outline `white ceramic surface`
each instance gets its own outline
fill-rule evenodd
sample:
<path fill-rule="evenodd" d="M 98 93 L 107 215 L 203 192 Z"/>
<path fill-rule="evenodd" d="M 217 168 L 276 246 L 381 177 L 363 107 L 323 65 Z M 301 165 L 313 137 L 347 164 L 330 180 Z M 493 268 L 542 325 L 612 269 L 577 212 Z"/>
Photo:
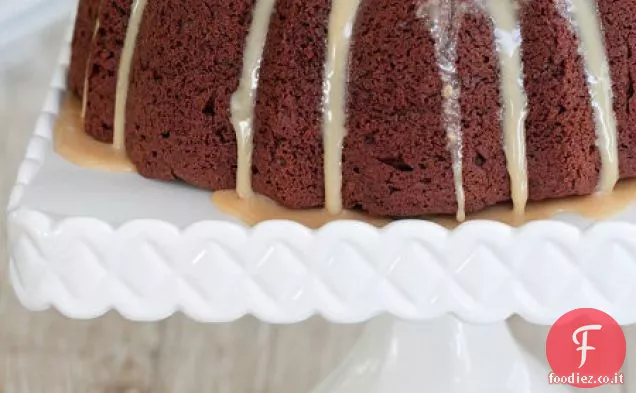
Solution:
<path fill-rule="evenodd" d="M 608 312 L 625 325 L 636 321 L 636 204 L 618 217 L 596 225 L 574 216 L 564 216 L 516 229 L 494 222 L 471 222 L 452 232 L 425 221 L 400 221 L 380 230 L 359 222 L 336 222 L 316 232 L 292 222 L 274 221 L 250 229 L 216 210 L 209 200 L 209 193 L 187 187 L 147 180 L 135 175 L 108 174 L 72 166 L 51 151 L 52 128 L 62 100 L 69 52 L 66 48 L 22 167 L 8 208 L 11 272 L 15 288 L 23 304 L 36 311 L 54 306 L 71 318 L 93 318 L 113 308 L 134 320 L 160 320 L 179 310 L 200 321 L 232 321 L 249 312 L 268 322 L 295 323 L 319 312 L 334 322 L 359 322 L 385 311 L 405 319 L 424 320 L 452 313 L 467 321 L 479 323 L 501 321 L 516 312 L 533 323 L 548 324 L 573 307 L 596 307 Z"/>
<path fill-rule="evenodd" d="M 431 321 L 419 323 L 395 321 L 390 318 L 378 318 L 368 324 L 361 338 L 347 360 L 312 393 L 417 393 L 421 392 L 442 393 L 572 393 L 574 389 L 561 385 L 548 385 L 549 370 L 519 346 L 504 322 L 490 325 L 473 325 L 464 323 L 452 317 L 447 316 Z M 606 391 L 617 391 L 615 387 L 607 386 Z"/>
<path fill-rule="evenodd" d="M 23 37 L 30 35 L 52 22 L 67 17 L 69 13 L 74 11 L 78 0 L 0 0 L 0 49 Z M 17 48 L 17 53 L 13 53 L 11 61 L 14 64 L 19 61 L 23 54 L 28 52 L 27 48 Z M 5 63 L 6 59 L 0 60 L 0 70 Z"/>

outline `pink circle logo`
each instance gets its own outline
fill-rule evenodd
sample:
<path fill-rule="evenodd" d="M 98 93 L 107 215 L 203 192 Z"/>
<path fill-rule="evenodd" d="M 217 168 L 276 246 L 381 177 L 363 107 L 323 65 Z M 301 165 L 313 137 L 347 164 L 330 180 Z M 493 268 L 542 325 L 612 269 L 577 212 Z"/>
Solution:
<path fill-rule="evenodd" d="M 617 322 L 609 315 L 599 310 L 593 309 L 578 309 L 567 313 L 559 319 L 552 327 L 548 335 L 546 345 L 546 355 L 552 370 L 549 376 L 549 382 L 553 384 L 566 384 L 580 388 L 591 388 L 609 384 L 623 384 L 623 376 L 619 373 L 626 357 L 626 342 L 623 330 Z"/>

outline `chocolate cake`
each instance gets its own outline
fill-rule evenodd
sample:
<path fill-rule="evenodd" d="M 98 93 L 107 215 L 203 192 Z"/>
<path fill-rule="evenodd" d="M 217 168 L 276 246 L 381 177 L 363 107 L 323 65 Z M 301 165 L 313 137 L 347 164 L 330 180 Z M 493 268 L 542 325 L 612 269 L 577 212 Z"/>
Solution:
<path fill-rule="evenodd" d="M 451 154 L 449 150 L 443 118 L 443 85 L 439 73 L 436 56 L 436 44 L 427 22 L 418 15 L 418 1 L 404 2 L 387 0 L 361 2 L 352 40 L 348 109 L 347 136 L 343 153 L 343 195 L 346 208 L 360 208 L 378 215 L 397 216 L 413 216 L 426 213 L 454 213 L 457 209 L 453 178 Z"/>
<path fill-rule="evenodd" d="M 593 193 L 599 181 L 600 157 L 595 145 L 596 136 L 593 116 L 582 57 L 579 53 L 578 40 L 563 11 L 557 8 L 553 0 L 534 0 L 523 5 L 520 12 L 525 88 L 528 99 L 528 115 L 526 123 L 526 137 L 529 197 L 534 200 L 573 195 L 583 195 Z"/>
<path fill-rule="evenodd" d="M 69 77 L 69 91 L 85 101 L 84 121 L 86 134 L 125 151 L 141 175 L 152 179 L 179 180 L 210 190 L 235 189 L 243 199 L 259 193 L 290 209 L 326 208 L 333 215 L 346 208 L 391 218 L 455 213 L 458 217 L 509 201 L 520 214 L 529 201 L 611 192 L 619 178 L 636 177 L 636 17 L 628 0 L 186 0 L 80 0 Z"/>
<path fill-rule="evenodd" d="M 326 43 L 330 9 L 330 0 L 278 0 L 271 18 L 263 54 L 254 112 L 254 141 L 252 179 L 254 191 L 269 197 L 291 208 L 306 208 L 323 207 L 325 198 L 323 166 L 322 121 L 323 78 L 326 50 Z"/>
<path fill-rule="evenodd" d="M 598 5 L 605 35 L 605 45 L 613 84 L 614 104 L 613 108 L 616 118 L 619 142 L 620 173 L 624 177 L 636 177 L 636 40 L 636 15 L 633 11 L 634 3 L 629 0 L 598 0 Z"/>
<path fill-rule="evenodd" d="M 92 47 L 92 42 L 96 28 L 97 17 L 101 0 L 81 0 L 79 4 L 75 24 L 74 34 L 71 47 L 72 52 L 68 76 L 68 89 L 76 96 L 82 98 L 84 93 L 84 87 L 86 78 L 88 57 Z"/>
<path fill-rule="evenodd" d="M 180 179 L 205 189 L 225 189 L 235 187 L 237 160 L 235 132 L 230 119 L 230 103 L 232 94 L 238 88 L 246 39 L 250 27 L 254 0 L 185 0 L 177 2 L 172 0 L 153 0 L 148 2 L 140 28 L 130 74 L 130 84 L 125 115 L 125 132 L 126 148 L 130 158 L 143 176 L 165 180 Z"/>
<path fill-rule="evenodd" d="M 496 51 L 496 45 L 493 39 L 495 27 L 486 12 L 477 12 L 465 13 L 458 32 L 458 42 L 457 75 L 461 92 L 459 99 L 460 106 L 463 148 L 463 181 L 466 198 L 466 211 L 473 212 L 510 199 L 510 181 L 506 164 L 506 157 L 502 148 L 501 111 L 501 87 L 499 83 L 499 64 Z"/>
<path fill-rule="evenodd" d="M 89 53 L 86 82 L 85 113 L 84 117 L 85 123 L 85 132 L 101 142 L 113 143 L 113 135 L 117 78 L 123 44 L 125 38 L 127 26 L 133 0 L 102 0 L 103 4 L 98 15 L 99 25 L 93 38 L 93 44 Z"/>

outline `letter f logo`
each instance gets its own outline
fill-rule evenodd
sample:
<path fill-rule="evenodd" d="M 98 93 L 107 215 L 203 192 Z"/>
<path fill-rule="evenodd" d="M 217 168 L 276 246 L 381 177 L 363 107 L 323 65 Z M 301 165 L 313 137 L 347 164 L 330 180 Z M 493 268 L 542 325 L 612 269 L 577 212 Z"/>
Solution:
<path fill-rule="evenodd" d="M 587 352 L 597 349 L 592 346 L 588 346 L 588 331 L 598 331 L 602 329 L 602 325 L 586 325 L 588 326 L 583 326 L 574 331 L 572 338 L 573 342 L 577 345 L 581 345 L 577 349 L 577 351 L 581 351 L 581 362 L 578 368 L 582 368 L 585 364 L 587 359 Z M 578 336 L 582 332 L 582 338 L 579 343 Z"/>

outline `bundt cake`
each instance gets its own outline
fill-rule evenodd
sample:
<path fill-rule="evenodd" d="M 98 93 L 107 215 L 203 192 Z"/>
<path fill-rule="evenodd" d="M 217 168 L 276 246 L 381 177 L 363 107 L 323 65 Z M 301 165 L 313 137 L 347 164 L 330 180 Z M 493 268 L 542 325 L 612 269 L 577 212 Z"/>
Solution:
<path fill-rule="evenodd" d="M 236 190 L 241 199 L 261 194 L 290 209 L 326 208 L 333 215 L 347 208 L 385 217 L 410 217 L 455 213 L 460 221 L 469 213 L 508 201 L 522 214 L 528 201 L 611 192 L 620 178 L 636 177 L 636 19 L 631 0 L 80 0 L 68 83 L 70 92 L 82 100 L 85 133 L 126 153 L 140 174 L 152 179 L 179 180 L 210 190 Z"/>

